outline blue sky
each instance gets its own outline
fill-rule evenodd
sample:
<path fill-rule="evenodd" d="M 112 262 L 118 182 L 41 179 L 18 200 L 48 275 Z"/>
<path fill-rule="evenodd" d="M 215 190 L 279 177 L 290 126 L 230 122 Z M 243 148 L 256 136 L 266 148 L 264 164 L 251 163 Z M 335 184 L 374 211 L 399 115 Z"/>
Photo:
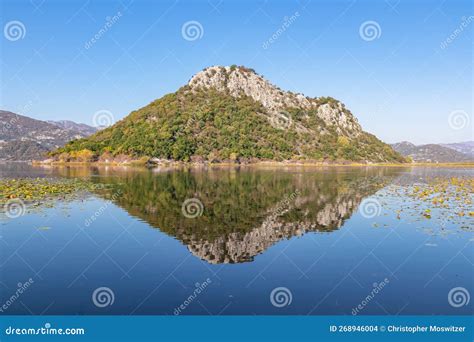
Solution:
<path fill-rule="evenodd" d="M 225 0 L 181 1 L 161 1 L 125 0 L 117 1 L 1 0 L 0 22 L 4 30 L 0 46 L 1 77 L 0 108 L 44 120 L 66 119 L 92 124 L 94 113 L 103 110 L 110 111 L 116 120 L 187 83 L 193 74 L 210 65 L 244 65 L 252 68 L 283 89 L 301 92 L 309 96 L 332 96 L 344 102 L 366 130 L 389 142 L 407 140 L 417 143 L 466 141 L 473 139 L 473 39 L 474 13 L 471 1 L 401 0 L 371 1 L 231 1 Z M 189 21 L 196 21 L 203 27 L 197 40 L 183 39 L 182 26 Z M 13 21 L 20 21 L 20 39 L 6 28 Z M 368 21 L 375 22 L 375 36 L 360 31 Z M 117 16 L 106 32 L 99 33 L 110 19 Z M 101 37 L 89 47 L 85 46 L 97 33 Z M 293 17 L 291 23 L 277 34 L 286 19 Z M 273 34 L 277 38 L 264 49 L 264 45 Z"/>

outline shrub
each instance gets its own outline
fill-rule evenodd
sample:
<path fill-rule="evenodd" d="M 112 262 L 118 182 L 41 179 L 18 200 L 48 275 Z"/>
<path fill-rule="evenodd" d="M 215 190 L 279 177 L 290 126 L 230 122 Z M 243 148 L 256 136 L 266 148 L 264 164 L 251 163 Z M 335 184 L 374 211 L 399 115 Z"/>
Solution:
<path fill-rule="evenodd" d="M 89 162 L 93 161 L 94 157 L 94 153 L 90 150 L 86 149 L 85 149 L 78 151 L 76 154 L 76 159 L 81 162 Z"/>

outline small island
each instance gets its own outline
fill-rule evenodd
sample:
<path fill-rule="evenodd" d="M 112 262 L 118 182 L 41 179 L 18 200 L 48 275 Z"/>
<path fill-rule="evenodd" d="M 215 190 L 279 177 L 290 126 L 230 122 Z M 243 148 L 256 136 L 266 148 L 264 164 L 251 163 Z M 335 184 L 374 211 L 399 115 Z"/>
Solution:
<path fill-rule="evenodd" d="M 273 85 L 252 69 L 236 65 L 224 67 L 216 66 L 207 68 L 192 77 L 188 84 L 182 87 L 175 93 L 169 94 L 130 114 L 121 121 L 86 138 L 75 140 L 52 152 L 46 163 L 57 162 L 61 163 L 78 162 L 120 163 L 139 164 L 171 162 L 214 163 L 235 163 L 244 164 L 260 162 L 279 162 L 319 164 L 340 164 L 403 163 L 409 160 L 371 134 L 363 131 L 355 116 L 339 101 L 330 97 L 313 98 L 283 90 Z"/>

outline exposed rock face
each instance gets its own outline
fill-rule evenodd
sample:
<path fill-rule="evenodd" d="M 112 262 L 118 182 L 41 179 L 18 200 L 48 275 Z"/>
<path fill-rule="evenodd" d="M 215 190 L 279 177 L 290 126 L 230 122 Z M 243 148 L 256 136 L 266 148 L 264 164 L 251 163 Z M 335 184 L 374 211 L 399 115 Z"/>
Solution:
<path fill-rule="evenodd" d="M 291 92 L 284 91 L 270 83 L 251 69 L 243 67 L 232 67 L 212 66 L 198 73 L 189 81 L 188 86 L 192 88 L 214 88 L 220 91 L 229 93 L 235 97 L 246 95 L 261 103 L 266 108 L 270 123 L 281 128 L 278 122 L 281 122 L 281 113 L 291 108 L 296 108 L 304 110 L 307 115 L 316 115 L 326 122 L 327 124 L 335 127 L 338 134 L 350 136 L 357 136 L 363 131 L 357 120 L 350 112 L 346 110 L 341 102 L 332 99 L 327 103 L 323 103 L 323 98 L 312 98 L 306 97 L 302 94 L 295 94 Z"/>
<path fill-rule="evenodd" d="M 203 241 L 196 237 L 191 239 L 187 249 L 192 253 L 201 259 L 213 264 L 226 263 L 239 263 L 251 261 L 259 254 L 278 242 L 284 239 L 289 239 L 295 236 L 300 236 L 308 232 L 317 232 L 332 231 L 341 227 L 345 220 L 349 218 L 358 207 L 362 199 L 362 197 L 356 193 L 347 193 L 336 198 L 330 198 L 320 197 L 318 201 L 321 208 L 317 213 L 315 220 L 307 220 L 296 222 L 284 222 L 281 217 L 285 213 L 308 202 L 313 204 L 314 198 L 297 198 L 292 205 L 283 211 L 273 209 L 260 226 L 245 234 L 234 233 L 220 237 L 212 242 L 208 241 Z"/>
<path fill-rule="evenodd" d="M 286 107 L 300 107 L 308 109 L 312 107 L 311 102 L 301 94 L 290 96 L 288 92 L 283 91 L 274 86 L 250 69 L 236 68 L 216 66 L 212 66 L 196 74 L 189 82 L 189 87 L 202 87 L 206 88 L 213 87 L 220 91 L 229 91 L 232 96 L 237 97 L 244 94 L 263 104 L 263 106 L 271 111 L 279 111 Z"/>
<path fill-rule="evenodd" d="M 342 135 L 357 136 L 362 132 L 362 128 L 355 117 L 345 111 L 342 102 L 338 102 L 335 104 L 331 104 L 327 103 L 317 107 L 317 115 L 322 119 L 328 124 L 336 127 L 337 133 Z"/>

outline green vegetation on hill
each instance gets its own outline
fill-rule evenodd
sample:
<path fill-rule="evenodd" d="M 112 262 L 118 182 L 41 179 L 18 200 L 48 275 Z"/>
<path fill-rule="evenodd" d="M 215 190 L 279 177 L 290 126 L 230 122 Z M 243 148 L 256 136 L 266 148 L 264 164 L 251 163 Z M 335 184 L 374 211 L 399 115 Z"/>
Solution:
<path fill-rule="evenodd" d="M 250 97 L 243 95 L 237 98 L 214 89 L 191 90 L 187 85 L 176 92 L 165 96 L 134 112 L 113 126 L 99 132 L 86 139 L 76 140 L 50 154 L 61 161 L 82 161 L 107 160 L 124 155 L 138 158 L 143 156 L 184 161 L 200 161 L 249 160 L 254 158 L 262 160 L 339 160 L 385 162 L 401 162 L 405 160 L 389 146 L 383 143 L 371 134 L 362 133 L 356 138 L 351 138 L 337 134 L 333 126 L 328 125 L 315 114 L 316 110 L 304 112 L 298 108 L 288 108 L 287 112 L 291 115 L 289 127 L 276 128 L 270 124 L 264 107 Z M 331 100 L 327 98 L 322 102 L 332 104 Z"/>

